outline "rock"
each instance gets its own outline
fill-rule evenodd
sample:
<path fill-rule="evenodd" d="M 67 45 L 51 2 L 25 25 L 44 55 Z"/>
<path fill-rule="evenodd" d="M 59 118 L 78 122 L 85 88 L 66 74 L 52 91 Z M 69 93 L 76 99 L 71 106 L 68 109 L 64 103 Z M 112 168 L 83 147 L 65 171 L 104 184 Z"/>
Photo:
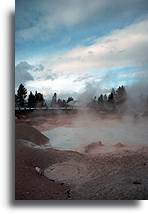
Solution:
<path fill-rule="evenodd" d="M 119 142 L 113 146 L 116 146 L 114 147 L 120 148 L 125 147 L 125 144 L 124 144 L 120 142 Z"/>
<path fill-rule="evenodd" d="M 90 144 L 88 144 L 85 148 L 85 152 L 87 153 L 91 151 L 101 147 L 104 146 L 102 142 L 100 141 L 96 142 L 94 142 Z"/>
<path fill-rule="evenodd" d="M 67 199 L 71 199 L 71 197 L 70 190 L 68 190 L 66 191 L 67 197 Z"/>
<path fill-rule="evenodd" d="M 36 172 L 41 176 L 45 174 L 44 173 L 43 169 L 39 168 L 40 167 L 35 167 Z"/>
<path fill-rule="evenodd" d="M 134 182 L 133 180 L 133 184 L 139 185 L 143 184 L 139 181 L 135 180 Z"/>
<path fill-rule="evenodd" d="M 62 187 L 64 184 L 65 183 L 61 183 Z"/>
<path fill-rule="evenodd" d="M 55 180 L 53 179 L 49 179 L 51 182 L 55 182 Z"/>

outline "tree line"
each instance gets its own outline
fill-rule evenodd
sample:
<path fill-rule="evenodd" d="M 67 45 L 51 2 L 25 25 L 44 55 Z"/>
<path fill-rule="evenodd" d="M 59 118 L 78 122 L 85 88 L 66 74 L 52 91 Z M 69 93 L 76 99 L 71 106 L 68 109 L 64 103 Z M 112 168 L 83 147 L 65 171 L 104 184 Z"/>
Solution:
<path fill-rule="evenodd" d="M 142 94 L 138 103 L 133 102 L 129 104 L 129 102 L 126 102 L 127 100 L 128 95 L 126 90 L 124 86 L 122 86 L 124 85 L 120 86 L 116 89 L 112 88 L 112 89 L 109 93 L 105 94 L 101 94 L 98 96 L 92 97 L 92 100 L 90 97 L 90 99 L 86 105 L 86 107 L 87 107 L 93 110 L 107 112 L 123 112 L 128 108 L 134 109 L 137 107 L 143 111 L 148 113 L 148 96 L 144 96 L 143 98 Z M 77 107 L 80 103 L 81 106 L 81 98 L 79 101 L 75 101 L 73 97 L 69 97 L 65 99 L 58 98 L 56 93 L 54 93 L 50 101 L 45 99 L 42 93 L 35 91 L 35 94 L 31 91 L 28 93 L 26 88 L 25 88 L 23 84 L 20 84 L 18 88 L 17 92 L 15 95 L 15 107 L 16 109 L 25 108 L 49 108 L 47 107 L 56 108 L 63 108 L 72 107 L 72 108 L 77 105 L 74 104 L 78 102 Z"/>
<path fill-rule="evenodd" d="M 43 108 L 43 107 L 47 108 L 47 106 L 60 108 L 61 107 L 65 107 L 72 106 L 71 103 L 71 101 L 75 102 L 77 101 L 74 101 L 73 97 L 68 97 L 66 100 L 64 99 L 57 98 L 57 94 L 55 92 L 53 95 L 50 104 L 47 105 L 47 101 L 45 101 L 45 99 L 42 93 L 36 91 L 34 94 L 31 90 L 28 96 L 27 95 L 27 90 L 24 86 L 23 84 L 20 84 L 18 88 L 17 92 L 15 95 L 15 107 L 18 108 Z M 127 95 L 126 90 L 124 86 L 120 86 L 115 90 L 113 87 L 111 91 L 108 95 L 106 94 L 102 94 L 98 96 L 98 99 L 96 96 L 93 98 L 91 100 L 87 105 L 87 107 L 94 109 L 105 111 L 111 111 L 115 110 L 122 105 L 126 101 L 127 97 Z"/>
<path fill-rule="evenodd" d="M 88 104 L 88 106 L 95 109 L 105 111 L 103 110 L 108 111 L 113 111 L 120 108 L 124 104 L 127 99 L 127 94 L 126 90 L 124 86 L 120 86 L 115 90 L 113 87 L 111 91 L 108 95 L 106 94 L 101 94 L 97 99 L 96 95 Z"/>
<path fill-rule="evenodd" d="M 24 86 L 23 84 L 20 84 L 18 88 L 17 93 L 15 95 L 15 107 L 18 108 L 43 108 L 43 107 L 47 108 L 47 102 L 46 102 L 42 93 L 36 91 L 34 94 L 31 90 L 28 96 L 27 95 L 27 90 Z M 72 97 L 68 97 L 67 100 L 63 99 L 57 99 L 57 95 L 55 92 L 51 100 L 50 107 L 68 107 L 70 102 L 74 100 Z"/>

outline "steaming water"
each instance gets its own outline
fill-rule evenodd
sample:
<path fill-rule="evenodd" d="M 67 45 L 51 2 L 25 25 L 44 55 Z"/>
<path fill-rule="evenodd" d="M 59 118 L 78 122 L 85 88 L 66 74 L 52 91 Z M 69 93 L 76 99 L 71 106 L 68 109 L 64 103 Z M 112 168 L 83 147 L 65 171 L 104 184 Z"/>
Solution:
<path fill-rule="evenodd" d="M 60 149 L 70 149 L 74 150 L 82 146 L 89 144 L 93 142 L 100 141 L 105 144 L 115 144 L 119 142 L 126 144 L 148 144 L 148 133 L 147 129 L 148 125 L 148 121 L 146 120 L 142 120 L 135 123 L 129 120 L 118 121 L 106 120 L 98 120 L 100 121 L 91 122 L 85 124 L 85 123 L 78 126 L 75 123 L 73 126 L 67 127 L 58 127 L 48 131 L 44 132 L 44 133 L 50 140 L 52 147 Z"/>

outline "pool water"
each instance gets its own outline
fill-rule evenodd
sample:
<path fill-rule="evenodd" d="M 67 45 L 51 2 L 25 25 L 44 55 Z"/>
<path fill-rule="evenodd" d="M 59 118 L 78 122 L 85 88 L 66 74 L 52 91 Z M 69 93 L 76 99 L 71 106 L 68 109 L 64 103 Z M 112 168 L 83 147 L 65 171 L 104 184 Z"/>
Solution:
<path fill-rule="evenodd" d="M 65 126 L 55 128 L 44 132 L 42 133 L 47 136 L 50 140 L 52 147 L 60 149 L 68 149 L 66 150 L 72 149 L 74 150 L 78 148 L 94 142 L 102 141 L 102 143 L 107 144 L 115 144 L 119 142 L 126 144 L 148 144 L 148 133 L 147 129 L 148 125 L 148 121 L 140 121 L 139 123 L 135 124 L 128 121 L 117 122 L 107 121 L 102 121 L 97 124 L 96 123 L 88 126 L 76 127 L 77 126 L 71 127 L 63 127 Z"/>

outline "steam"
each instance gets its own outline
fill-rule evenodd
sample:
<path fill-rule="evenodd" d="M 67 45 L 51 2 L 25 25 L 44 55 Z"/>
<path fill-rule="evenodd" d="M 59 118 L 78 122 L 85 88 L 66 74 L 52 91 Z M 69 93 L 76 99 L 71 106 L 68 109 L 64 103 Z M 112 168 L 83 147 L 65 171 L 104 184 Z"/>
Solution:
<path fill-rule="evenodd" d="M 133 84 L 129 86 L 128 85 L 126 86 L 125 84 L 125 88 L 127 93 L 127 99 L 125 103 L 123 103 L 123 107 L 120 108 L 124 108 L 124 113 L 132 113 L 130 112 L 137 113 L 143 113 L 148 112 L 148 81 L 146 80 L 144 81 L 140 81 Z M 109 95 L 110 91 L 111 93 L 112 88 L 103 88 L 99 87 L 99 82 L 96 82 L 92 83 L 88 83 L 85 88 L 85 89 L 77 98 L 79 101 L 79 105 L 82 106 L 87 106 L 88 103 L 96 96 L 97 100 L 102 93 L 103 95 L 105 94 Z M 115 90 L 118 88 L 114 88 Z"/>
<path fill-rule="evenodd" d="M 69 126 L 65 126 L 57 127 L 51 130 L 44 132 L 45 135 L 50 138 L 51 145 L 56 148 L 61 149 L 70 149 L 74 150 L 79 148 L 84 147 L 92 143 L 101 141 L 105 145 L 114 145 L 118 143 L 122 143 L 122 144 L 130 146 L 135 145 L 146 145 L 148 142 L 148 131 L 147 133 L 148 122 L 147 118 L 142 117 L 135 121 L 133 117 L 127 115 L 122 117 L 117 116 L 113 115 L 100 116 L 97 114 L 90 112 L 79 112 L 81 113 L 72 118 L 72 122 Z"/>
<path fill-rule="evenodd" d="M 67 117 L 71 117 L 71 123 L 69 126 L 65 126 L 57 127 L 44 133 L 46 135 L 50 138 L 52 146 L 59 149 L 70 149 L 75 150 L 79 148 L 84 147 L 90 144 L 101 141 L 105 145 L 114 145 L 119 143 L 130 146 L 135 145 L 148 145 L 148 134 L 147 130 L 148 124 L 148 98 L 147 94 L 148 90 L 148 85 L 140 82 L 128 87 L 126 87 L 127 97 L 126 103 L 122 104 L 124 109 L 126 106 L 126 111 L 122 114 L 118 114 L 118 112 L 110 113 L 104 112 L 96 112 L 92 109 L 85 108 L 87 104 L 94 96 L 98 96 L 104 92 L 107 94 L 111 91 L 109 90 L 103 90 L 95 85 L 88 84 L 85 91 L 79 95 L 80 104 L 82 108 L 77 111 L 79 112 L 72 117 L 68 114 Z"/>
<path fill-rule="evenodd" d="M 128 109 L 127 109 L 128 111 L 132 110 L 136 113 L 141 113 L 148 112 L 148 83 L 144 82 L 139 82 L 129 87 L 127 87 L 128 98 L 127 103 Z"/>

